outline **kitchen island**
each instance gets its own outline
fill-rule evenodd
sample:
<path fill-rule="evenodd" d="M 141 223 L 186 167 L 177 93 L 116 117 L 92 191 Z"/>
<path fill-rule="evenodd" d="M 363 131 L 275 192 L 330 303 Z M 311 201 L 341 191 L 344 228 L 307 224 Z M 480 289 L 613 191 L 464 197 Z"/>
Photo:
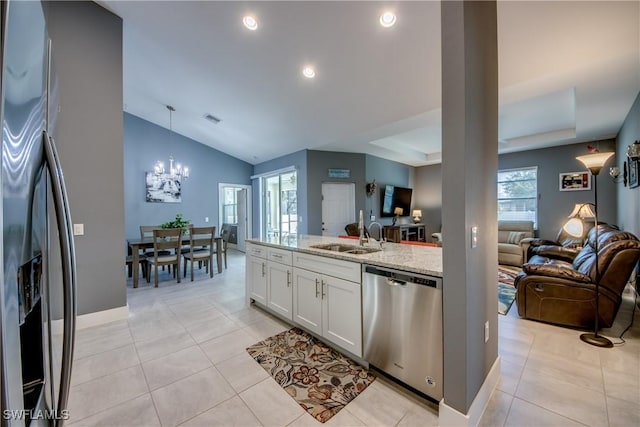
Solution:
<path fill-rule="evenodd" d="M 442 399 L 442 248 L 388 243 L 384 243 L 381 250 L 378 241 L 360 246 L 358 240 L 329 237 L 303 235 L 292 241 L 249 239 L 246 246 L 246 291 L 247 299 L 295 326 L 299 326 L 365 364 L 369 363 L 435 400 Z"/>
<path fill-rule="evenodd" d="M 269 247 L 280 248 L 338 259 L 350 261 L 362 264 L 367 264 L 397 269 L 409 272 L 442 277 L 442 247 L 419 246 L 394 243 L 383 243 L 381 251 L 364 254 L 353 254 L 342 252 L 329 251 L 325 249 L 318 249 L 313 246 L 335 243 L 359 247 L 358 240 L 333 237 L 302 235 L 294 241 L 281 243 L 276 239 L 249 239 L 247 242 Z M 365 247 L 374 248 L 379 248 L 379 242 L 365 244 Z"/>

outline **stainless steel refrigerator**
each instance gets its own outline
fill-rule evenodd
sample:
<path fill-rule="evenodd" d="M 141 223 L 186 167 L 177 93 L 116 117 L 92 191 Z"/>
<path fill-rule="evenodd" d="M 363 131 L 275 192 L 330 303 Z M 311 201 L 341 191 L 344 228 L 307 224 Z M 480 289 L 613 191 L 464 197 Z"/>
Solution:
<path fill-rule="evenodd" d="M 3 273 L 0 277 L 0 394 L 1 401 L 0 426 L 42 425 L 62 425 L 68 416 L 66 408 L 69 391 L 75 329 L 75 261 L 70 216 L 63 176 L 53 138 L 56 104 L 52 98 L 55 88 L 55 76 L 52 71 L 52 50 L 46 27 L 46 4 L 34 1 L 2 1 L 1 6 L 1 98 L 2 148 L 0 181 L 2 242 L 0 246 L 0 258 Z"/>

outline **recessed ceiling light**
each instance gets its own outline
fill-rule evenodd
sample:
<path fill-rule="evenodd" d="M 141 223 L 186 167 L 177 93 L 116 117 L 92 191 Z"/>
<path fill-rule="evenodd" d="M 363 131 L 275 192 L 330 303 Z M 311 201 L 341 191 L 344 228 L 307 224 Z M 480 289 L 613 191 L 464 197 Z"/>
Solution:
<path fill-rule="evenodd" d="M 393 12 L 387 11 L 380 16 L 380 23 L 382 26 L 387 28 L 393 26 L 396 22 L 396 16 Z"/>
<path fill-rule="evenodd" d="M 252 31 L 255 31 L 258 27 L 258 23 L 256 19 L 252 16 L 248 15 L 243 17 L 243 23 L 246 28 Z"/>
<path fill-rule="evenodd" d="M 307 66 L 302 70 L 302 74 L 307 78 L 314 78 L 315 76 L 315 70 L 311 67 Z"/>

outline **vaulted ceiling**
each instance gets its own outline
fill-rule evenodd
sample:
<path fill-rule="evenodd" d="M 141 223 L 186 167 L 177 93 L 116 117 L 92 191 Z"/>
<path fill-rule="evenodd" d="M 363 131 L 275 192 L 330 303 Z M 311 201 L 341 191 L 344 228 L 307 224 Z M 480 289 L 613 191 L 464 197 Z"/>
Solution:
<path fill-rule="evenodd" d="M 439 162 L 441 149 L 441 52 L 440 1 L 405 2 L 270 2 L 101 1 L 97 2 L 124 19 L 124 110 L 168 129 L 167 103 L 175 107 L 172 130 L 253 164 L 303 149 L 362 152 L 416 166 Z M 498 1 L 498 30 L 500 118 L 499 127 L 500 153 L 615 137 L 640 89 L 640 1 Z M 397 24 L 383 29 L 378 18 L 387 9 L 396 12 Z M 251 32 L 241 24 L 244 15 L 256 17 L 259 27 Z M 305 65 L 315 66 L 316 78 L 308 79 L 300 73 Z M 208 113 L 222 120 L 217 125 L 203 118 Z"/>

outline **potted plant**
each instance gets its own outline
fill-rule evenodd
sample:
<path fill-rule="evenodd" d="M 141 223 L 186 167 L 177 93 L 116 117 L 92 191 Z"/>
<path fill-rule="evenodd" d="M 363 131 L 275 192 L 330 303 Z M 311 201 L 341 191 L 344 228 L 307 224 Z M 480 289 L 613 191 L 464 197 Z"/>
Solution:
<path fill-rule="evenodd" d="M 192 224 L 190 220 L 183 219 L 183 215 L 181 213 L 177 213 L 174 220 L 166 222 L 161 224 L 161 228 L 165 229 L 172 228 L 179 228 L 183 229 L 183 233 L 186 234 L 188 230 L 189 225 Z"/>

